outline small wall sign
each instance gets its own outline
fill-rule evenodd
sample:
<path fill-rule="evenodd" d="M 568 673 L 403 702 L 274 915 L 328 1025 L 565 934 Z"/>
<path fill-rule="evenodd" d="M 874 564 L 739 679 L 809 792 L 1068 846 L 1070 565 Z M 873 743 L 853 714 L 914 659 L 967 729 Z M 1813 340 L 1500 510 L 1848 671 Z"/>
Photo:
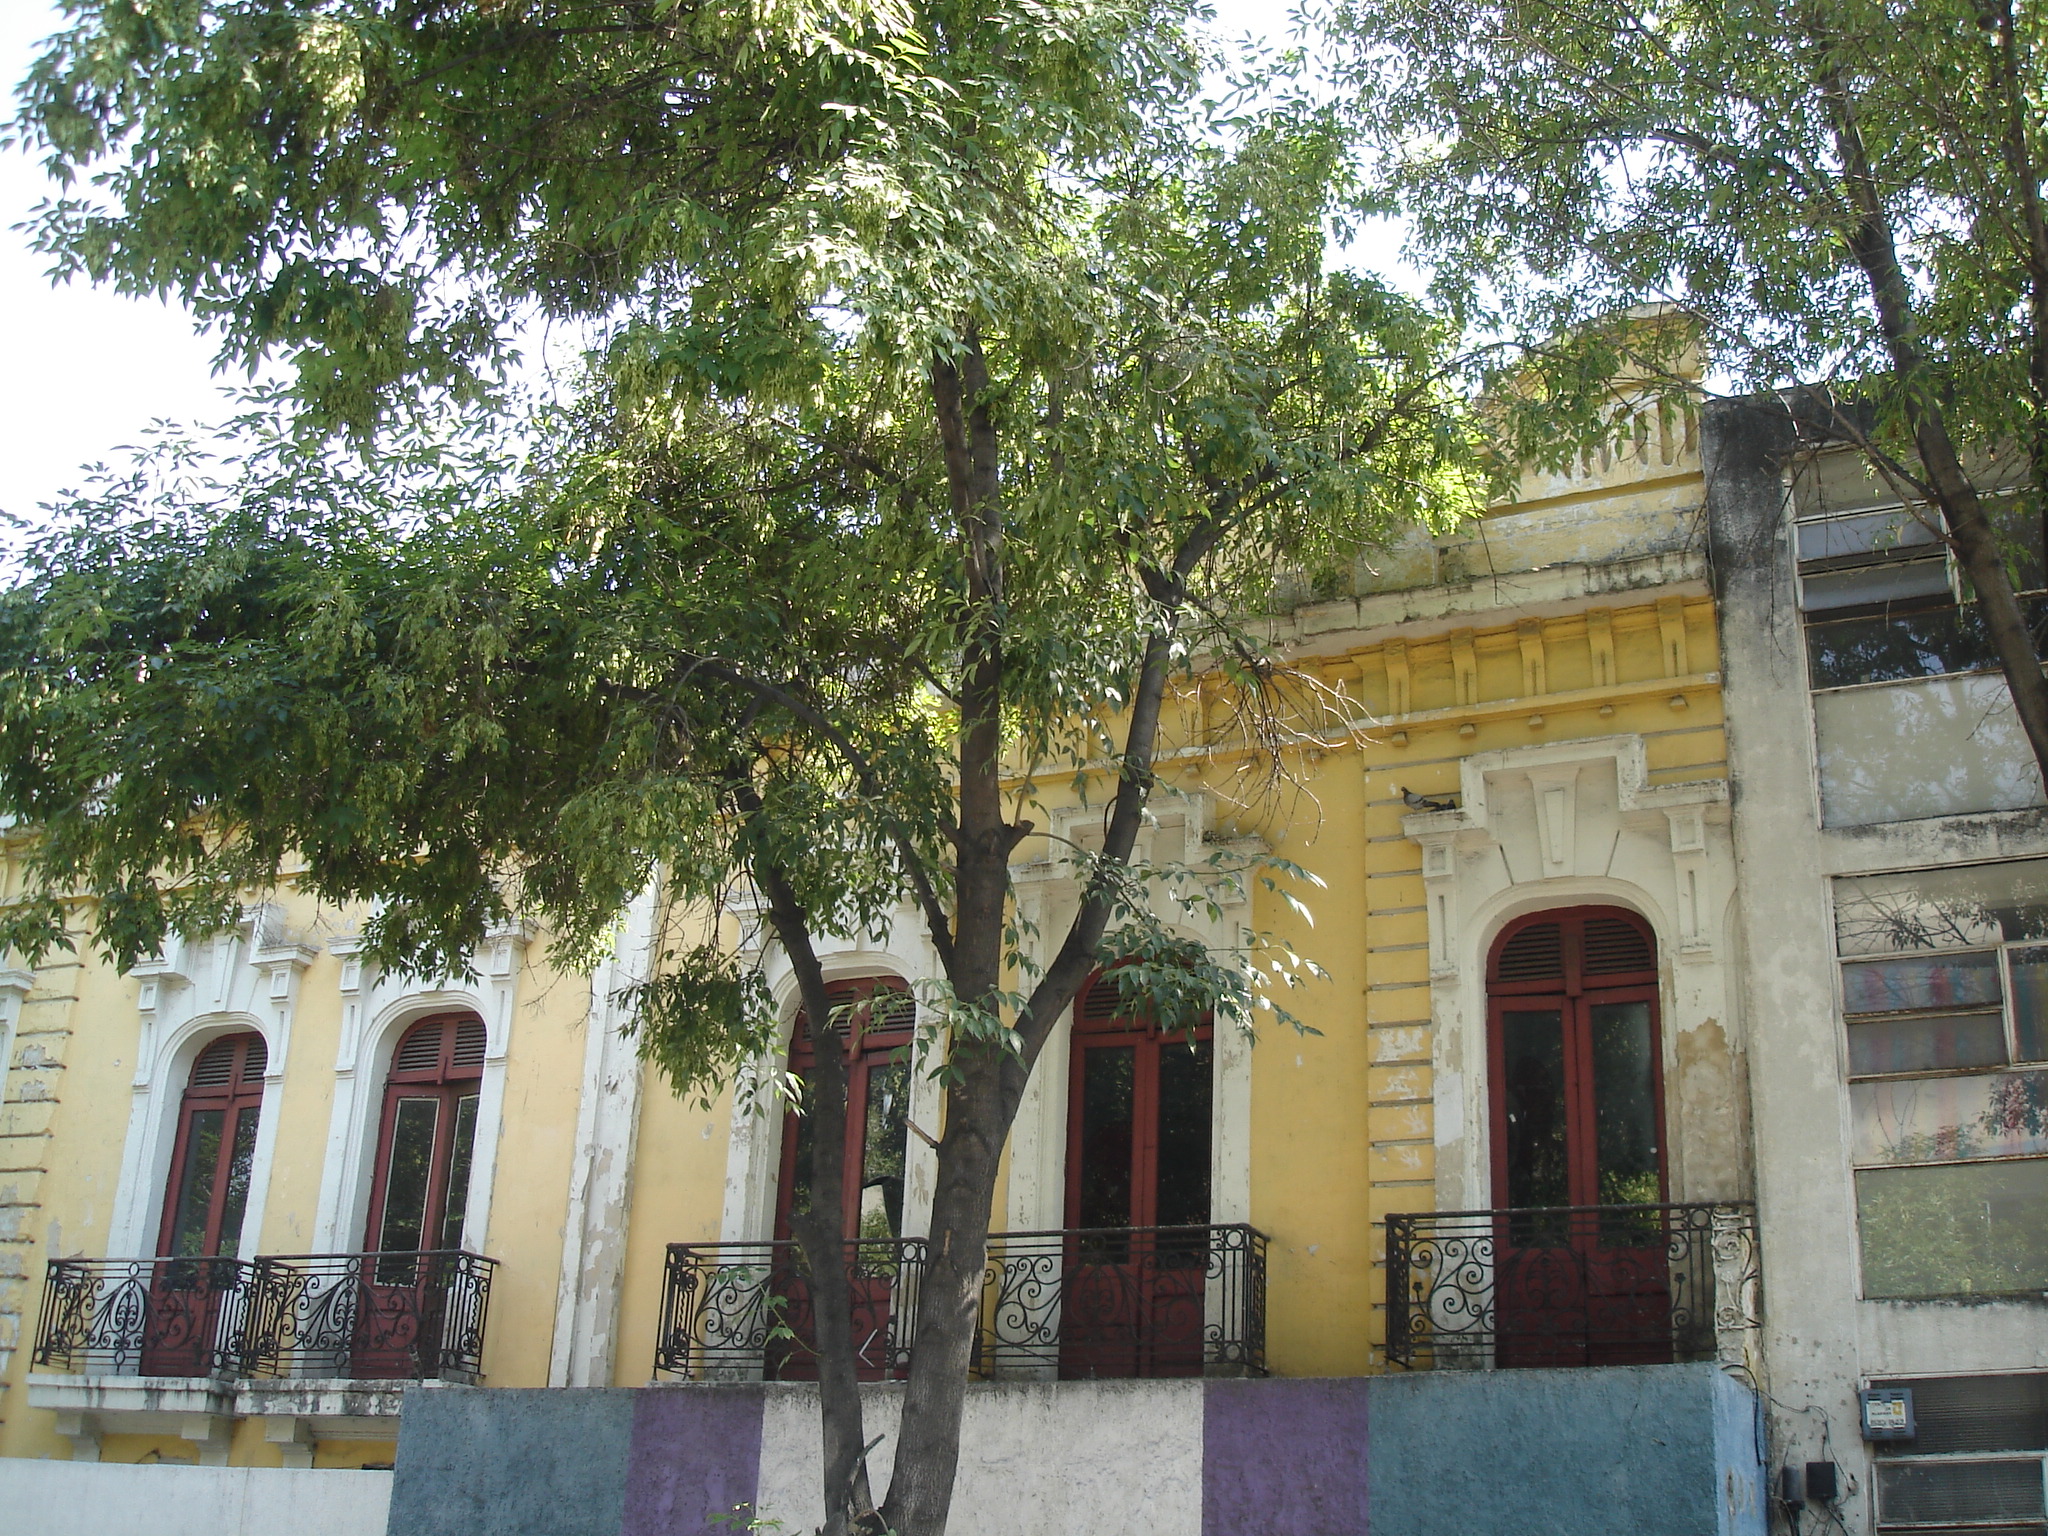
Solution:
<path fill-rule="evenodd" d="M 1893 1441 L 1914 1439 L 1916 1432 L 1912 1391 L 1903 1387 L 1866 1388 L 1859 1393 L 1863 1436 L 1868 1441 Z"/>

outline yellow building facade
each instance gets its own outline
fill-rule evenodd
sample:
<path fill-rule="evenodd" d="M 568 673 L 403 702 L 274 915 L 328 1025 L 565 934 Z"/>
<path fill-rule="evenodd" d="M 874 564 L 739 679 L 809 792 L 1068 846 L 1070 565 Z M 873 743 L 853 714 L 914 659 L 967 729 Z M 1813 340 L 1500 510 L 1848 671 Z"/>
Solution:
<path fill-rule="evenodd" d="M 1258 1311 L 1218 1318 L 1233 1354 L 1192 1363 L 1296 1377 L 1358 1375 L 1448 1359 L 1458 1297 L 1417 1279 L 1446 1236 L 1399 1219 L 1513 1207 L 1503 1138 L 1547 1135 L 1557 1161 L 1535 1204 L 1737 1207 L 1751 1192 L 1718 634 L 1708 584 L 1698 454 L 1683 423 L 1645 422 L 1604 459 L 1526 482 L 1521 497 L 1449 538 L 1413 540 L 1361 562 L 1352 594 L 1294 605 L 1274 637 L 1320 699 L 1273 781 L 1227 733 L 1228 700 L 1196 688 L 1179 702 L 1143 854 L 1194 869 L 1273 854 L 1313 874 L 1304 917 L 1258 880 L 1213 883 L 1214 905 L 1178 924 L 1217 952 L 1253 954 L 1268 935 L 1326 971 L 1284 1000 L 1309 1031 L 1268 1023 L 1254 1042 L 1222 1029 L 1207 1048 L 1200 1215 L 1258 1238 Z M 469 980 L 377 975 L 353 937 L 360 919 L 279 891 L 252 902 L 236 932 L 174 948 L 124 976 L 81 949 L 0 977 L 7 1051 L 0 1157 L 0 1456 L 325 1468 L 390 1464 L 399 1420 L 399 1377 L 425 1375 L 506 1387 L 636 1385 L 702 1358 L 704 1314 L 680 1309 L 676 1278 L 725 1245 L 770 1244 L 786 1199 L 786 1125 L 726 1092 L 707 1107 L 680 1098 L 636 1056 L 613 999 L 654 952 L 652 896 L 622 916 L 617 955 L 596 977 L 550 970 L 543 935 L 521 926 L 492 937 Z M 1054 1233 L 1084 1225 L 1090 1059 L 1065 1026 L 1040 1063 L 1008 1151 L 995 1226 L 1007 1233 Z M 915 1240 L 930 1198 L 938 1090 L 913 1072 L 901 1081 L 902 1164 L 882 1180 L 892 1234 Z M 1610 1155 L 1575 1097 L 1631 1020 L 1646 1021 L 1635 1063 L 1647 1144 Z M 1547 1047 L 1523 1040 L 1548 943 L 1572 1000 L 1611 940 L 1628 982 Z M 935 960 L 908 912 L 890 931 L 826 945 L 827 976 L 842 983 L 935 977 Z M 1038 838 L 1018 848 L 1017 904 L 1052 944 L 1076 898 L 1061 842 Z M 430 1371 L 381 1360 L 363 1331 L 379 1305 L 444 1346 Z M 183 1224 L 259 1277 L 246 1294 L 167 1266 Z M 457 1274 L 369 1260 L 394 1234 L 473 1257 Z M 274 1352 L 225 1362 L 206 1343 L 263 1315 Z M 1048 831 L 1086 846 L 1099 813 L 1048 798 Z M 1527 1129 L 1547 1070 L 1569 1124 Z M 202 1212 L 190 1171 L 210 1156 L 219 1175 Z M 794 988 L 771 952 L 762 962 L 794 1022 Z M 1404 1245 L 1389 1310 L 1389 1218 Z M 479 1295 L 488 1297 L 475 1338 L 454 1337 Z M 1000 1377 L 1011 1345 L 995 1335 L 984 1368 Z M 1027 1369 L 1075 1375 L 1057 1347 Z"/>

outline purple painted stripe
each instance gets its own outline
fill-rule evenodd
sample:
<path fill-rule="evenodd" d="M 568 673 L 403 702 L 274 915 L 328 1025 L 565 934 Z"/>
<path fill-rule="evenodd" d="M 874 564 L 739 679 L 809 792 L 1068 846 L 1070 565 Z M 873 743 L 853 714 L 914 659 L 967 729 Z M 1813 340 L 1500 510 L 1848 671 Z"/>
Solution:
<path fill-rule="evenodd" d="M 1211 1380 L 1205 1384 L 1202 1536 L 1363 1536 L 1367 1529 L 1368 1379 L 1320 1380 Z"/>
<path fill-rule="evenodd" d="M 627 1464 L 621 1536 L 727 1536 L 743 1527 L 757 1496 L 762 1435 L 763 1393 L 761 1387 L 735 1384 L 644 1388 L 638 1395 Z M 728 1523 L 712 1523 L 723 1515 Z"/>

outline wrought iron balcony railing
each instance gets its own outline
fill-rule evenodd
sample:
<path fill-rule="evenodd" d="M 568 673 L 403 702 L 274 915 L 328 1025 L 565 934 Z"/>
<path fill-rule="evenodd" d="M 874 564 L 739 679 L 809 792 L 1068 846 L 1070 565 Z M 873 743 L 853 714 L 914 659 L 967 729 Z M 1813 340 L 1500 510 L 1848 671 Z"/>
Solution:
<path fill-rule="evenodd" d="M 36 1367 L 60 1372 L 191 1377 L 230 1377 L 240 1374 L 253 1266 L 242 1260 L 219 1258 L 125 1260 L 49 1260 L 33 1358 Z"/>
<path fill-rule="evenodd" d="M 974 1372 L 984 1376 L 1066 1378 L 1264 1373 L 1267 1238 L 1246 1225 L 995 1233 L 990 1239 Z M 668 1249 L 655 1369 L 690 1378 L 806 1379 L 817 1374 L 810 1276 L 797 1245 L 787 1242 L 674 1244 Z M 907 1371 L 927 1253 L 924 1239 L 861 1240 L 848 1246 L 855 1347 L 865 1379 L 898 1378 Z"/>
<path fill-rule="evenodd" d="M 1116 1378 L 1265 1373 L 1267 1237 L 1247 1224 L 1053 1231 L 996 1235 L 991 1238 L 979 1363 L 990 1375 L 1077 1378 Z"/>
<path fill-rule="evenodd" d="M 798 1244 L 786 1240 L 752 1243 L 670 1244 L 667 1251 L 656 1354 L 656 1370 L 694 1378 L 765 1377 L 772 1380 L 816 1379 L 812 1276 Z M 861 1240 L 849 1245 L 848 1266 L 855 1348 L 863 1380 L 894 1379 L 906 1370 L 927 1246 L 921 1239 Z"/>
<path fill-rule="evenodd" d="M 170 1376 L 476 1380 L 479 1370 L 494 1260 L 462 1252 L 262 1256 L 256 1259 L 53 1260 L 49 1263 L 33 1361 L 39 1368 L 72 1373 Z"/>
<path fill-rule="evenodd" d="M 1752 1205 L 1745 1202 L 1445 1212 L 1390 1216 L 1387 1221 L 1387 1354 L 1401 1366 L 1590 1366 L 1740 1358 L 1747 1337 L 1758 1325 L 1759 1260 Z"/>
<path fill-rule="evenodd" d="M 260 1257 L 254 1264 L 244 1375 L 298 1378 L 439 1379 L 470 1382 L 478 1378 L 495 1260 L 459 1250 Z"/>

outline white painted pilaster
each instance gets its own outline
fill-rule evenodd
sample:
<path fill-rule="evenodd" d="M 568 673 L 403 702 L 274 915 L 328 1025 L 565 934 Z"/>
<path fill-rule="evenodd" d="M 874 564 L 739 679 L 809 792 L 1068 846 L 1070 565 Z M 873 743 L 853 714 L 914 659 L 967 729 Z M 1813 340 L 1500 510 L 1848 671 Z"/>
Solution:
<path fill-rule="evenodd" d="M 629 1012 L 615 1001 L 618 993 L 652 975 L 658 931 L 658 881 L 632 902 L 620 926 L 613 954 L 592 973 L 582 1082 L 549 1370 L 550 1386 L 609 1387 L 616 1367 L 619 1296 L 623 1278 L 643 1073 L 636 1045 L 623 1031 Z"/>

